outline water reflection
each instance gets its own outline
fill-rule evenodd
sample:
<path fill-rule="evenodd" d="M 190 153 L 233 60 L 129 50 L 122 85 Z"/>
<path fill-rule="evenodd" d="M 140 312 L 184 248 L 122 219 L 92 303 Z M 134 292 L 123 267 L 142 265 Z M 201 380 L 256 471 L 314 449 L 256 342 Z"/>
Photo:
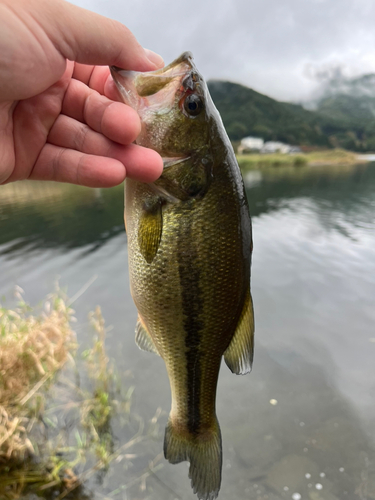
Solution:
<path fill-rule="evenodd" d="M 369 224 L 374 229 L 375 199 L 375 168 L 371 165 L 358 165 L 356 166 L 341 166 L 300 168 L 296 167 L 274 168 L 265 168 L 260 171 L 251 171 L 245 174 L 245 182 L 251 190 L 249 201 L 251 213 L 255 216 L 291 205 L 296 198 L 304 198 L 316 202 L 318 209 L 317 214 L 322 214 L 321 221 L 331 226 L 339 216 L 345 216 L 352 225 Z M 335 212 L 330 218 L 332 222 L 327 221 L 330 212 Z"/>
<path fill-rule="evenodd" d="M 0 187 L 0 245 L 9 244 L 1 249 L 1 253 L 13 256 L 43 248 L 74 248 L 89 245 L 92 252 L 114 236 L 123 232 L 123 186 L 110 189 L 92 189 L 76 186 L 26 181 Z"/>
<path fill-rule="evenodd" d="M 256 374 L 251 382 L 252 390 L 247 391 L 251 402 L 251 413 L 238 401 L 232 418 L 235 424 L 227 431 L 230 444 L 226 461 L 230 466 L 226 475 L 235 476 L 237 480 L 230 479 L 231 489 L 227 489 L 228 498 L 243 498 L 245 492 L 252 498 L 291 498 L 294 492 L 300 494 L 302 498 L 322 498 L 331 500 L 340 498 L 355 498 L 355 491 L 361 484 L 361 474 L 365 469 L 369 475 L 374 473 L 364 459 L 374 460 L 374 451 L 368 444 L 360 422 L 352 407 L 336 388 L 331 372 L 333 361 L 327 351 L 320 349 L 320 356 L 324 359 L 327 370 L 306 361 L 292 349 L 287 351 L 265 350 L 259 347 Z M 323 486 L 318 497 L 316 484 Z M 310 343 L 313 350 L 317 347 Z"/>
<path fill-rule="evenodd" d="M 248 377 L 235 377 L 224 365 L 220 374 L 218 398 L 218 414 L 222 429 L 224 452 L 223 482 L 220 498 L 262 500 L 297 499 L 322 500 L 354 500 L 375 499 L 375 333 L 375 165 L 353 167 L 261 169 L 245 176 L 254 229 L 254 250 L 252 285 L 256 316 L 256 346 L 254 370 Z M 125 487 L 147 470 L 149 461 L 158 456 L 162 449 L 163 431 L 170 405 L 168 380 L 162 360 L 152 354 L 140 352 L 134 344 L 134 327 L 137 315 L 130 296 L 126 260 L 126 242 L 122 221 L 122 188 L 103 190 L 98 201 L 95 191 L 67 186 L 33 184 L 18 202 L 15 194 L 0 190 L 0 294 L 8 293 L 16 282 L 26 290 L 28 300 L 35 303 L 50 291 L 56 274 L 72 296 L 95 275 L 99 277 L 76 303 L 78 337 L 83 349 L 89 344 L 91 335 L 86 325 L 86 313 L 99 302 L 108 324 L 114 325 L 108 340 L 108 351 L 119 367 L 121 384 L 129 384 L 125 371 L 133 372 L 135 387 L 134 410 L 146 420 L 150 420 L 159 406 L 165 411 L 160 418 L 160 431 L 130 464 L 114 463 L 100 484 L 92 477 L 74 500 L 91 499 L 194 499 L 187 476 L 187 464 L 171 465 L 160 459 L 161 469 L 149 474 L 144 483 Z M 113 421 L 114 442 L 120 445 L 128 438 Z"/>
<path fill-rule="evenodd" d="M 0 245 L 10 244 L 0 250 L 10 256 L 40 248 L 73 248 L 90 245 L 92 250 L 98 248 L 111 238 L 123 231 L 123 186 L 110 189 L 94 189 L 53 183 L 27 182 L 15 183 L 0 187 Z M 250 209 L 253 217 L 290 206 L 295 213 L 294 203 L 297 198 L 315 202 L 317 206 L 316 213 L 324 227 L 336 229 L 348 235 L 348 225 L 354 226 L 374 228 L 375 198 L 375 168 L 365 165 L 351 166 L 316 167 L 310 168 L 286 167 L 266 168 L 247 172 L 244 177 L 248 189 Z"/>

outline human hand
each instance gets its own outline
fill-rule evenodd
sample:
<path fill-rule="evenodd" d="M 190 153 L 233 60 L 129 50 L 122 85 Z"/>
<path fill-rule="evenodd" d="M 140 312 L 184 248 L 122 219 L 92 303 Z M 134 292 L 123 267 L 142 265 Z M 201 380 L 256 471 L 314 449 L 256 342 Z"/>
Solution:
<path fill-rule="evenodd" d="M 107 66 L 114 65 L 130 70 L 143 71 L 154 70 L 164 65 L 161 57 L 142 48 L 128 29 L 119 23 L 68 3 L 63 0 L 0 0 L 0 184 L 22 179 L 52 180 L 96 187 L 109 187 L 121 183 L 126 176 L 146 182 L 154 181 L 162 172 L 162 161 L 157 152 L 132 144 L 140 131 L 140 120 L 135 110 L 118 101 L 118 94 Z"/>

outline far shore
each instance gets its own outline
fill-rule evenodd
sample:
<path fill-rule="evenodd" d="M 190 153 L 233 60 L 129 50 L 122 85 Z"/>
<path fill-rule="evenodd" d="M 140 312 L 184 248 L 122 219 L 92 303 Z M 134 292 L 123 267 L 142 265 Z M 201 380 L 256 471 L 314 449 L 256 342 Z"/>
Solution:
<path fill-rule="evenodd" d="M 354 152 L 341 149 L 330 149 L 332 150 L 315 151 L 307 153 L 287 154 L 278 153 L 270 154 L 258 154 L 260 153 L 237 155 L 238 163 L 242 169 L 267 167 L 272 166 L 276 167 L 289 166 L 294 166 L 298 167 L 309 166 L 353 165 L 375 161 L 375 154 L 361 154 Z"/>

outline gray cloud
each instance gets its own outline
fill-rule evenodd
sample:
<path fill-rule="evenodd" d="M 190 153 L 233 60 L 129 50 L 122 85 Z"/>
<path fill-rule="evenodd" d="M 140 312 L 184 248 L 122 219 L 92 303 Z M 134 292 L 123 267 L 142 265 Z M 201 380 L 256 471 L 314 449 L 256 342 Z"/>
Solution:
<path fill-rule="evenodd" d="M 279 99 L 295 100 L 307 97 L 317 88 L 321 74 L 331 68 L 344 68 L 347 76 L 375 71 L 375 31 L 372 26 L 375 16 L 375 3 L 371 0 L 214 0 L 194 0 L 186 1 L 172 0 L 73 0 L 76 4 L 120 21 L 129 27 L 144 46 L 161 53 L 167 63 L 186 50 L 191 50 L 200 70 L 206 78 L 221 78 L 239 82 Z"/>

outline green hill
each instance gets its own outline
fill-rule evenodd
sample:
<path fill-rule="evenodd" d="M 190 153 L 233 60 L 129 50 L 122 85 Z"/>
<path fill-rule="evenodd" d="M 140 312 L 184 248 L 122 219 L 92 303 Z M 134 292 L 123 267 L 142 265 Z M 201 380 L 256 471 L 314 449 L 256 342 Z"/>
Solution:
<path fill-rule="evenodd" d="M 348 95 L 338 95 L 323 98 L 319 103 L 316 110 L 320 114 L 325 115 L 345 123 L 349 126 L 353 125 L 360 127 L 375 121 L 375 97 L 355 97 Z"/>
<path fill-rule="evenodd" d="M 295 145 L 317 146 L 324 147 L 340 147 L 360 151 L 375 149 L 375 118 L 373 122 L 369 119 L 366 126 L 364 126 L 361 113 L 349 110 L 333 113 L 322 105 L 318 111 L 309 111 L 298 105 L 277 101 L 242 85 L 225 81 L 209 81 L 208 85 L 212 98 L 221 115 L 230 139 L 234 141 L 246 136 L 254 136 L 261 137 L 265 140 L 277 140 Z"/>
<path fill-rule="evenodd" d="M 318 104 L 316 112 L 321 116 L 330 117 L 341 123 L 350 130 L 352 130 L 357 142 L 357 149 L 368 150 L 375 151 L 375 97 L 369 96 L 355 96 L 340 94 L 339 95 L 326 97 L 321 100 Z"/>

